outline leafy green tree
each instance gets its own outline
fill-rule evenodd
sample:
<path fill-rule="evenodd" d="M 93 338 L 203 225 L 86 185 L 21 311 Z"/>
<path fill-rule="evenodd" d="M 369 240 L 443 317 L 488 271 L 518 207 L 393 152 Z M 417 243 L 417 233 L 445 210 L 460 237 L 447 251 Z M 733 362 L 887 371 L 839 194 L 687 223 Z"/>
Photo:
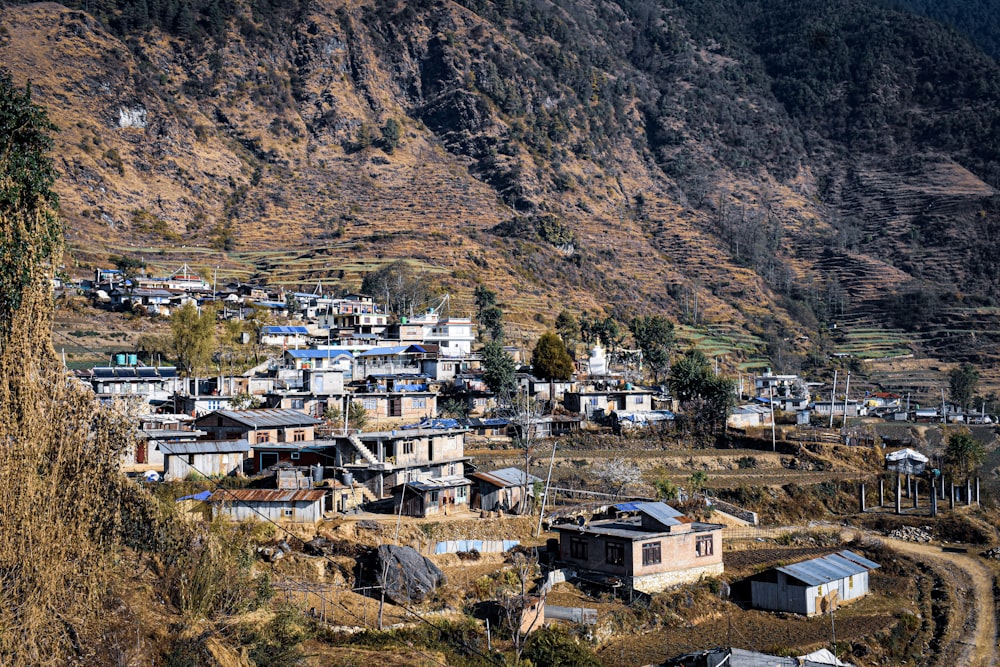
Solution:
<path fill-rule="evenodd" d="M 503 311 L 499 306 L 491 305 L 482 311 L 479 321 L 482 330 L 489 335 L 492 340 L 500 341 L 504 338 L 503 317 Z"/>
<path fill-rule="evenodd" d="M 690 489 L 694 494 L 704 489 L 708 481 L 708 475 L 703 471 L 695 471 L 690 477 L 688 481 Z"/>
<path fill-rule="evenodd" d="M 947 463 L 957 475 L 962 475 L 967 479 L 975 469 L 981 465 L 985 457 L 985 449 L 983 443 L 974 437 L 968 429 L 961 429 L 951 433 L 946 446 L 945 457 Z"/>
<path fill-rule="evenodd" d="M 109 259 L 117 270 L 121 271 L 123 280 L 131 280 L 146 268 L 146 263 L 140 259 L 135 258 L 122 255 L 111 255 Z"/>
<path fill-rule="evenodd" d="M 563 341 L 553 332 L 545 332 L 537 342 L 532 354 L 532 371 L 539 378 L 551 381 L 556 380 L 569 380 L 575 370 L 572 358 L 569 354 Z"/>
<path fill-rule="evenodd" d="M 0 327 L 9 327 L 27 289 L 35 281 L 43 279 L 43 269 L 58 255 L 62 246 L 62 232 L 57 213 L 58 198 L 52 190 L 55 174 L 51 159 L 46 155 L 53 145 L 49 134 L 54 128 L 43 109 L 32 102 L 30 85 L 19 91 L 7 70 L 0 69 L 0 212 L 4 217 L 0 237 L 0 292 Z"/>
<path fill-rule="evenodd" d="M 501 341 L 493 340 L 485 344 L 481 352 L 482 357 L 483 379 L 486 384 L 497 397 L 508 400 L 516 388 L 516 366 L 512 357 L 504 350 Z"/>
<path fill-rule="evenodd" d="M 679 492 L 679 488 L 665 476 L 655 480 L 653 485 L 655 489 L 657 500 L 666 502 L 677 499 Z"/>
<path fill-rule="evenodd" d="M 690 349 L 671 367 L 668 379 L 668 385 L 674 397 L 680 401 L 687 415 L 695 419 L 695 430 L 707 433 L 723 431 L 728 417 L 736 403 L 735 382 L 730 378 L 715 375 L 706 357 L 698 350 Z"/>
<path fill-rule="evenodd" d="M 192 301 L 186 301 L 182 307 L 174 311 L 171 317 L 171 351 L 181 372 L 189 376 L 202 372 L 208 365 L 215 347 L 215 311 L 207 307 L 201 313 Z"/>
<path fill-rule="evenodd" d="M 642 350 L 643 358 L 657 383 L 661 374 L 669 365 L 671 352 L 675 342 L 674 324 L 663 315 L 649 315 L 634 318 L 629 327 L 638 347 Z"/>
<path fill-rule="evenodd" d="M 563 341 L 572 356 L 575 349 L 576 345 L 580 338 L 580 325 L 571 313 L 566 310 L 562 310 L 558 315 L 555 322 L 555 328 L 557 333 Z"/>
<path fill-rule="evenodd" d="M 395 149 L 399 147 L 402 134 L 402 129 L 400 124 L 395 118 L 390 118 L 382 128 L 381 132 L 382 136 L 382 147 L 385 152 L 389 154 L 393 153 Z"/>
<path fill-rule="evenodd" d="M 711 371 L 710 363 L 701 351 L 691 348 L 683 356 L 674 363 L 670 370 L 668 381 L 668 385 L 673 396 L 682 403 L 688 402 L 699 396 L 703 386 Z"/>
<path fill-rule="evenodd" d="M 368 424 L 368 415 L 362 403 L 358 401 L 351 401 L 348 410 L 348 422 L 350 427 L 357 430 L 361 430 Z"/>
<path fill-rule="evenodd" d="M 233 396 L 230 400 L 230 409 L 235 410 L 240 410 L 255 409 L 260 407 L 264 404 L 260 397 L 254 395 L 247 392 L 241 392 Z"/>
<path fill-rule="evenodd" d="M 960 406 L 964 409 L 968 407 L 972 400 L 978 388 L 979 372 L 971 363 L 965 363 L 950 372 L 949 379 L 949 395 L 952 401 Z"/>

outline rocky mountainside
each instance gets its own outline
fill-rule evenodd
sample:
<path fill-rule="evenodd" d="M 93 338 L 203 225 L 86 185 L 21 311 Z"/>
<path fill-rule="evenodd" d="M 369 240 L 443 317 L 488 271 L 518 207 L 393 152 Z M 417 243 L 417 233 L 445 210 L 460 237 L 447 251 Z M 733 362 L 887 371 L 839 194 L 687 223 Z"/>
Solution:
<path fill-rule="evenodd" d="M 46 106 L 59 129 L 55 153 L 74 274 L 107 262 L 109 254 L 133 255 L 166 272 L 186 261 L 203 273 L 295 286 L 323 284 L 356 288 L 363 273 L 400 257 L 409 258 L 468 312 L 474 286 L 481 281 L 499 290 L 506 309 L 528 330 L 550 326 L 558 310 L 602 311 L 626 320 L 636 313 L 663 310 L 690 324 L 729 323 L 759 335 L 791 366 L 815 356 L 821 323 L 936 331 L 953 311 L 976 322 L 993 322 L 1000 285 L 998 234 L 1000 67 L 955 33 L 925 19 L 857 2 L 638 0 L 563 2 L 546 0 L 377 2 L 234 0 L 91 0 L 70 8 L 53 3 L 0 5 L 0 60 Z M 975 338 L 929 335 L 914 342 L 931 355 L 993 363 L 989 333 Z"/>

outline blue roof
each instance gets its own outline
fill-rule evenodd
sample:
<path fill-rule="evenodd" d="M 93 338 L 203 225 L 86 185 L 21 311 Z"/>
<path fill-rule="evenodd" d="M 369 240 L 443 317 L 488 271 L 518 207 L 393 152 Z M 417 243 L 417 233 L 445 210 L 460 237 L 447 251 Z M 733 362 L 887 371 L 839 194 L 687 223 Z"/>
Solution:
<path fill-rule="evenodd" d="M 308 335 L 308 329 L 304 326 L 265 326 L 263 329 L 263 333 L 267 335 Z"/>
<path fill-rule="evenodd" d="M 341 349 L 328 349 L 324 350 L 308 349 L 302 350 L 287 350 L 284 352 L 294 358 L 303 359 L 328 358 L 333 358 L 342 356 L 353 357 L 353 355 L 350 351 Z"/>
<path fill-rule="evenodd" d="M 415 424 L 410 424 L 402 426 L 403 430 L 412 429 L 449 429 L 462 428 L 458 420 L 447 418 L 440 418 L 436 419 L 424 419 L 420 422 Z"/>
<path fill-rule="evenodd" d="M 427 352 L 424 348 L 418 345 L 403 345 L 398 346 L 374 348 L 361 353 L 357 356 L 389 356 L 402 354 L 423 353 Z"/>

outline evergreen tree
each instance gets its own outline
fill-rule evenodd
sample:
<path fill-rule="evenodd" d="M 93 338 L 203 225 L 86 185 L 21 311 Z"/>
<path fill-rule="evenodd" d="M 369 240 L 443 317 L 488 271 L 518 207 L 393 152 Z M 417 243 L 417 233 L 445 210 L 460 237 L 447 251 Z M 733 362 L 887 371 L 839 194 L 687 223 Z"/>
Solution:
<path fill-rule="evenodd" d="M 502 343 L 495 339 L 485 344 L 481 352 L 482 357 L 483 379 L 489 388 L 495 395 L 503 400 L 508 400 L 516 388 L 516 366 L 513 359 L 503 348 Z"/>

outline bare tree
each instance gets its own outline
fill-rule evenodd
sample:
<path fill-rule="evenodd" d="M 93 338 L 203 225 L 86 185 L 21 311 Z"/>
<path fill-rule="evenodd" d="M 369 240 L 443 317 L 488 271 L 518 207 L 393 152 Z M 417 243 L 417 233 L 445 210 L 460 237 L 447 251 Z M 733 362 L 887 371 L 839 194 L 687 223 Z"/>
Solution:
<path fill-rule="evenodd" d="M 512 571 L 515 576 L 515 582 L 509 582 L 497 590 L 498 602 L 502 622 L 511 635 L 512 647 L 519 663 L 527 637 L 538 623 L 544 604 L 544 596 L 533 596 L 529 594 L 530 584 L 538 574 L 537 558 L 521 552 L 516 552 L 512 555 L 513 563 Z"/>
<path fill-rule="evenodd" d="M 612 496 L 616 499 L 630 486 L 638 484 L 641 480 L 641 471 L 634 462 L 626 461 L 622 456 L 607 460 L 596 463 L 592 468 L 594 476 L 602 483 Z"/>

